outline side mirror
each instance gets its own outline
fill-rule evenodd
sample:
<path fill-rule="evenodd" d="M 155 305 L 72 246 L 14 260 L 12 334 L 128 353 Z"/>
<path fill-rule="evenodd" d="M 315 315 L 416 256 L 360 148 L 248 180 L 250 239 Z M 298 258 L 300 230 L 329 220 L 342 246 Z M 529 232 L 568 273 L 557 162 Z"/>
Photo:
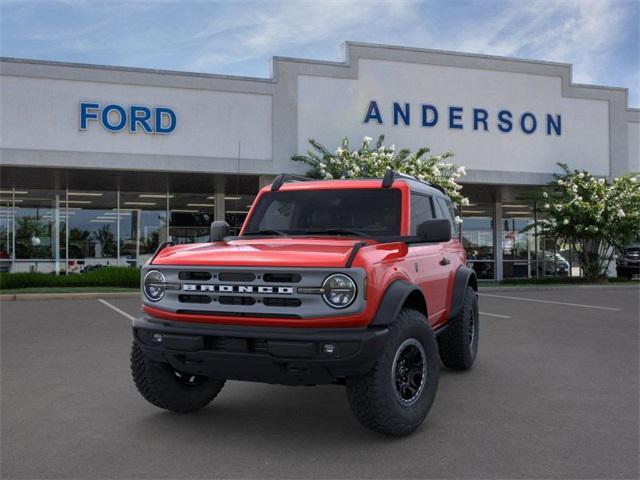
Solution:
<path fill-rule="evenodd" d="M 225 237 L 229 235 L 229 231 L 230 227 L 226 221 L 215 221 L 211 223 L 210 230 L 210 242 L 217 242 L 222 241 Z"/>
<path fill-rule="evenodd" d="M 450 220 L 444 219 L 429 219 L 419 224 L 417 228 L 417 236 L 420 237 L 421 241 L 429 243 L 442 242 L 446 242 L 451 240 L 451 224 Z"/>

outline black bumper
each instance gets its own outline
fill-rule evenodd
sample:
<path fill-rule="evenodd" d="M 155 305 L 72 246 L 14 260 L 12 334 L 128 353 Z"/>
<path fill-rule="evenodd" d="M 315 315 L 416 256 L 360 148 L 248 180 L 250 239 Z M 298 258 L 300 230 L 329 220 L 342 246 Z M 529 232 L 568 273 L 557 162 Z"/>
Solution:
<path fill-rule="evenodd" d="M 640 262 L 635 263 L 629 263 L 623 264 L 619 262 L 616 266 L 616 272 L 618 276 L 623 277 L 630 277 L 634 275 L 640 275 Z"/>
<path fill-rule="evenodd" d="M 306 385 L 334 383 L 345 377 L 364 374 L 372 368 L 381 350 L 388 333 L 387 328 L 343 329 L 327 329 L 275 328 L 190 324 L 170 322 L 140 318 L 133 322 L 133 337 L 145 355 L 155 360 L 167 362 L 174 368 L 183 372 L 208 376 L 213 378 L 296 385 Z"/>

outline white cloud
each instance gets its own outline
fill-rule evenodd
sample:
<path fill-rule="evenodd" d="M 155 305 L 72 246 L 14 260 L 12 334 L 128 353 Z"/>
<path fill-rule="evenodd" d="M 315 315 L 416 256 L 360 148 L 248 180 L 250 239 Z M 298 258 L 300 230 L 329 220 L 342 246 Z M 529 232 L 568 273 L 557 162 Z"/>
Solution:
<path fill-rule="evenodd" d="M 589 83 L 600 77 L 597 73 L 608 64 L 608 57 L 624 35 L 623 24 L 627 14 L 624 3 L 608 1 L 584 0 L 566 0 L 562 1 L 542 0 L 534 0 L 520 3 L 514 3 L 492 21 L 474 26 L 472 22 L 469 28 L 461 29 L 462 35 L 448 42 L 449 47 L 457 50 L 488 54 L 519 57 L 569 63 L 574 64 L 574 81 L 578 83 Z"/>
<path fill-rule="evenodd" d="M 416 11 L 418 3 L 402 0 L 389 2 L 333 0 L 318 2 L 283 2 L 259 3 L 259 11 L 248 10 L 239 6 L 233 9 L 223 28 L 213 25 L 196 33 L 196 37 L 202 39 L 203 43 L 189 65 L 194 70 L 213 70 L 221 65 L 254 59 L 268 58 L 293 45 L 297 48 L 313 47 L 321 43 L 325 44 L 323 50 L 331 43 L 331 47 L 357 36 L 399 26 Z"/>
<path fill-rule="evenodd" d="M 369 0 L 286 1 L 166 2 L 96 2 L 85 0 L 64 0 L 56 22 L 40 15 L 41 2 L 1 1 L 3 26 L 23 25 L 11 39 L 3 30 L 3 55 L 13 55 L 4 45 L 40 42 L 33 57 L 84 61 L 216 73 L 267 74 L 267 62 L 273 55 L 291 55 L 306 58 L 336 60 L 341 58 L 338 46 L 346 40 L 402 45 L 572 63 L 575 82 L 611 84 L 636 88 L 640 81 L 638 74 L 639 45 L 625 45 L 639 16 L 640 4 L 637 0 L 570 0 L 474 1 L 463 3 L 443 1 L 423 2 L 408 0 L 385 1 Z M 70 27 L 60 28 L 60 18 L 70 19 Z"/>

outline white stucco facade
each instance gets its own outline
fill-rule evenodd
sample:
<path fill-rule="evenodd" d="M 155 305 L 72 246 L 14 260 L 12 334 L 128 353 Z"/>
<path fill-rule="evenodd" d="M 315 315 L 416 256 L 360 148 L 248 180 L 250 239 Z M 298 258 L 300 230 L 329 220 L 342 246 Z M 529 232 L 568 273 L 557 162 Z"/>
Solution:
<path fill-rule="evenodd" d="M 454 163 L 465 166 L 468 174 L 460 180 L 471 203 L 457 211 L 463 220 L 460 234 L 471 264 L 481 280 L 579 273 L 574 253 L 528 229 L 537 214 L 532 190 L 551 181 L 560 161 L 608 178 L 640 170 L 640 110 L 628 107 L 626 88 L 574 85 L 571 65 L 528 60 L 359 43 L 345 43 L 343 62 L 330 62 L 273 57 L 271 78 L 253 78 L 15 59 L 0 59 L 0 259 L 13 271 L 74 272 L 103 265 L 140 266 L 164 240 L 182 243 L 207 241 L 211 220 L 227 220 L 233 233 L 238 233 L 259 189 L 281 173 L 305 173 L 306 165 L 290 161 L 292 155 L 307 152 L 310 137 L 334 150 L 346 135 L 357 149 L 363 137 L 385 135 L 385 143 L 414 150 L 426 146 L 434 153 L 454 152 Z"/>
<path fill-rule="evenodd" d="M 453 151 L 457 162 L 471 170 L 520 171 L 530 173 L 547 173 L 556 171 L 556 161 L 565 161 L 599 175 L 609 176 L 609 163 L 603 160 L 609 158 L 609 114 L 607 101 L 562 97 L 561 78 L 516 73 L 360 59 L 358 79 L 343 79 L 303 76 L 299 77 L 298 116 L 298 149 L 304 152 L 308 138 L 312 137 L 329 146 L 346 131 L 356 143 L 365 135 L 374 137 L 383 132 L 388 142 L 415 150 L 426 145 L 435 153 Z M 531 112 L 537 120 L 536 131 L 528 135 L 515 125 L 508 134 L 497 129 L 498 113 L 501 109 L 511 112 L 516 124 L 521 113 Z M 384 122 L 363 121 L 369 103 L 373 98 L 377 101 Z M 393 123 L 393 102 L 399 103 L 404 111 L 409 103 L 410 122 L 407 126 L 400 118 L 398 126 Z M 561 134 L 546 134 L 544 122 L 547 114 L 561 117 Z M 423 127 L 420 107 L 425 104 L 435 108 L 429 111 L 432 120 L 434 111 L 438 112 L 438 123 L 431 127 Z M 448 126 L 447 110 L 452 104 L 461 107 L 459 125 L 462 129 L 453 129 Z M 488 113 L 487 122 L 478 122 L 474 129 L 472 114 L 473 108 L 481 108 Z"/>
<path fill-rule="evenodd" d="M 365 44 L 346 43 L 344 63 L 273 58 L 273 79 L 257 79 L 7 59 L 1 60 L 1 162 L 6 166 L 42 167 L 138 170 L 272 175 L 289 171 L 301 172 L 304 167 L 289 161 L 292 154 L 307 151 L 307 138 L 315 138 L 329 147 L 337 146 L 344 135 L 358 142 L 362 136 L 385 134 L 388 142 L 408 149 L 428 145 L 433 152 L 453 151 L 457 163 L 468 166 L 468 182 L 506 185 L 541 184 L 549 180 L 559 160 L 603 176 L 615 176 L 640 167 L 638 148 L 640 111 L 628 108 L 626 89 L 573 85 L 570 65 Z M 81 102 L 118 105 L 167 106 L 176 113 L 176 128 L 170 135 L 108 131 L 93 120 L 84 131 L 79 128 Z M 422 126 L 423 104 L 437 109 L 439 119 L 434 126 Z M 509 111 L 510 132 L 500 131 L 499 116 L 503 110 Z M 364 118 L 372 101 L 376 102 L 382 121 Z M 411 119 L 394 123 L 394 101 Z M 451 106 L 459 108 L 454 129 L 448 124 Z M 534 132 L 524 132 L 520 123 L 523 113 L 530 117 L 523 120 L 529 130 L 536 123 Z M 487 112 L 477 123 L 475 110 Z M 559 125 L 548 126 L 548 115 Z M 433 109 L 426 115 L 433 121 Z"/>

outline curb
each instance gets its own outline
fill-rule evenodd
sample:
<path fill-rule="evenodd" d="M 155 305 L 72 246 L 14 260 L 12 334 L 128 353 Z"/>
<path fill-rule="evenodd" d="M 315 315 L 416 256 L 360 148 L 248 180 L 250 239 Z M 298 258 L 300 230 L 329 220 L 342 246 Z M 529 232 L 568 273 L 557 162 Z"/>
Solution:
<path fill-rule="evenodd" d="M 46 294 L 42 293 L 8 294 L 0 294 L 0 301 L 17 301 L 40 300 L 76 300 L 99 299 L 133 298 L 139 298 L 140 294 L 139 292 L 106 292 L 102 293 L 98 292 L 93 292 L 89 293 L 56 293 Z"/>
<path fill-rule="evenodd" d="M 509 286 L 505 285 L 495 286 L 483 286 L 480 282 L 479 287 L 480 292 L 488 293 L 493 291 L 497 292 L 504 291 L 513 291 L 530 290 L 534 291 L 557 290 L 563 290 L 568 288 L 581 289 L 610 289 L 633 290 L 640 290 L 640 283 L 634 284 L 622 284 L 618 285 L 614 284 L 604 285 L 595 284 L 591 285 L 573 285 L 569 284 L 559 285 L 515 285 Z"/>

